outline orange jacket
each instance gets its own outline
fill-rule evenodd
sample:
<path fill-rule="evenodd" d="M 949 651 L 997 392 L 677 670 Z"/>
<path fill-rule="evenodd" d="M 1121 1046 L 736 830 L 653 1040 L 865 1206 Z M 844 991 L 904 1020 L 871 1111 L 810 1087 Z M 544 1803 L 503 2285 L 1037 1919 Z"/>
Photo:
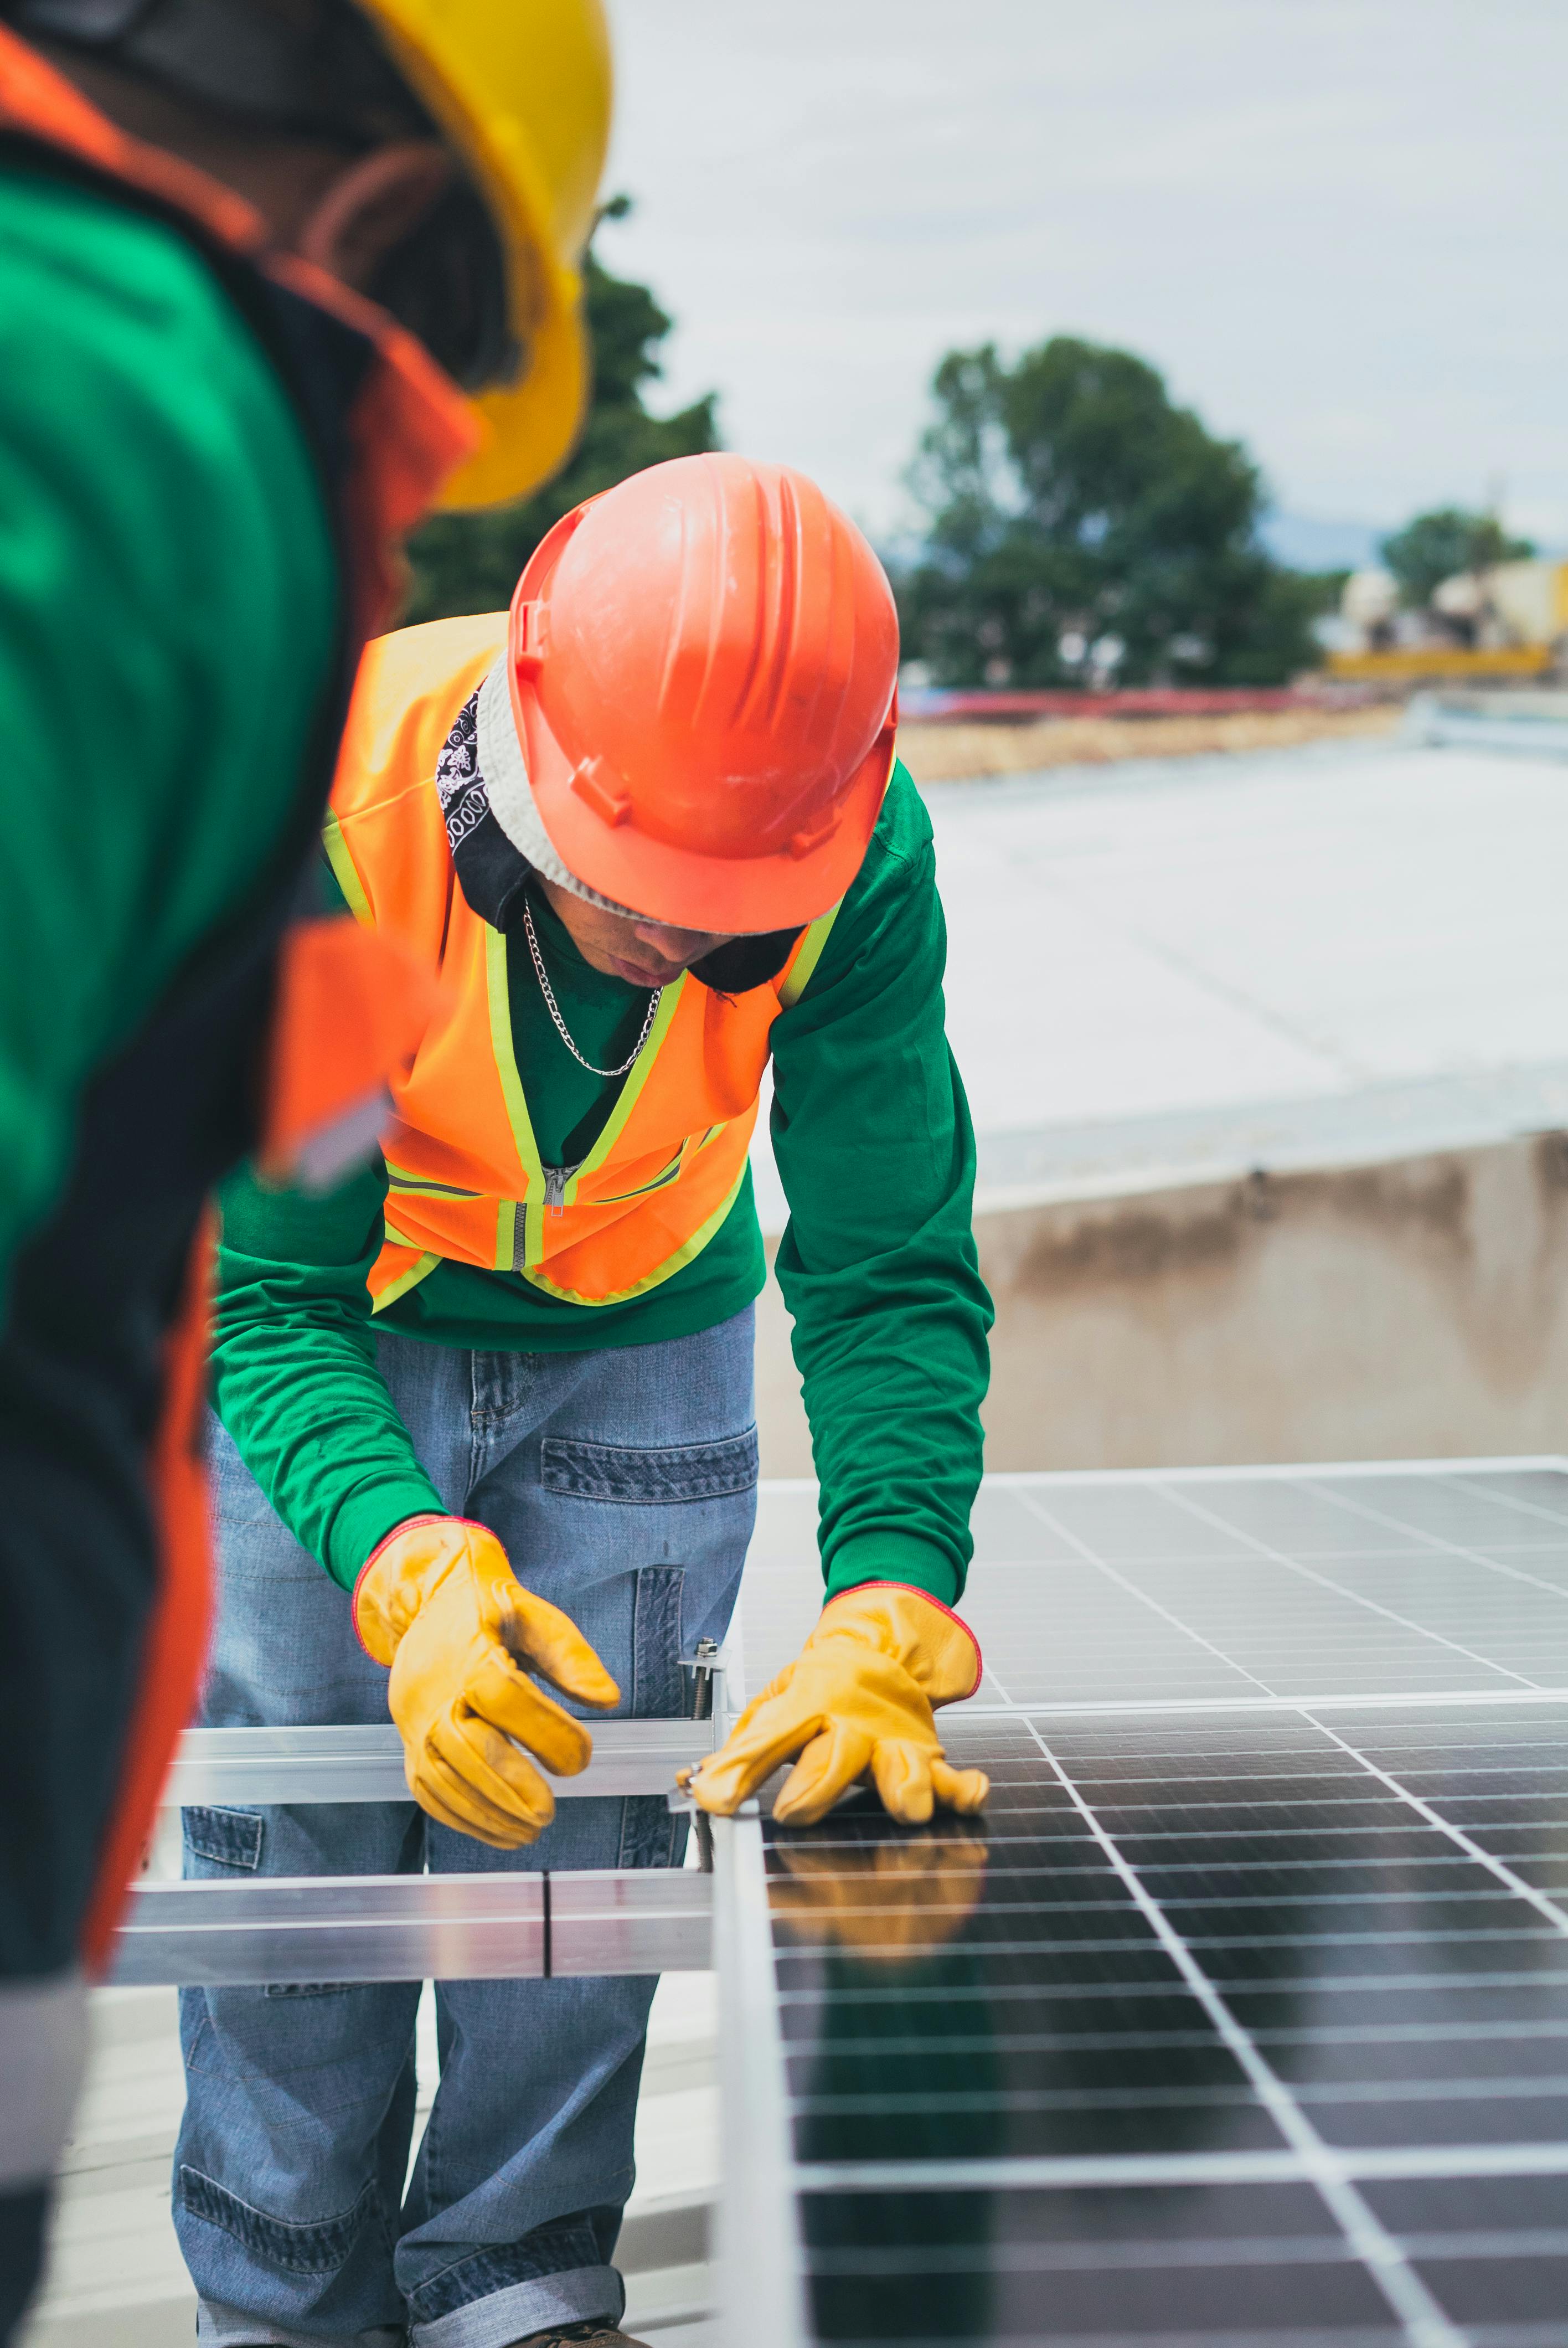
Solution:
<path fill-rule="evenodd" d="M 394 934 L 441 981 L 436 1009 L 411 1066 L 393 1082 L 395 1117 L 382 1137 L 390 1177 L 384 1241 L 368 1283 L 380 1310 L 447 1259 L 516 1274 L 559 1297 L 589 1307 L 621 1302 L 659 1283 L 697 1255 L 723 1222 L 743 1181 L 774 1019 L 804 989 L 834 920 L 831 911 L 806 929 L 777 977 L 734 997 L 713 993 L 687 973 L 665 990 L 650 1034 L 590 1153 L 575 1168 L 543 1167 L 528 1115 L 526 1076 L 513 1056 L 506 937 L 471 911 L 455 879 L 435 778 L 438 757 L 456 717 L 507 644 L 506 613 L 437 623 L 386 637 L 367 648 L 350 715 L 327 829 L 327 850 L 349 902 L 363 922 Z"/>

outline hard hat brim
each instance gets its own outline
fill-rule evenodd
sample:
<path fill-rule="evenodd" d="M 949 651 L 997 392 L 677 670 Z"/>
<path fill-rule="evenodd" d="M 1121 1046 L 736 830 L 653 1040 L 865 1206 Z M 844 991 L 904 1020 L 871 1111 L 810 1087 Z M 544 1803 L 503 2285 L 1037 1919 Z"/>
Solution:
<path fill-rule="evenodd" d="M 548 838 L 568 870 L 597 894 L 671 926 L 728 935 L 770 932 L 808 923 L 838 903 L 860 869 L 883 804 L 896 754 L 896 721 L 892 716 L 848 785 L 830 834 L 802 852 L 781 851 L 750 858 L 711 855 L 653 838 L 629 821 L 610 822 L 578 788 L 579 777 L 544 718 L 537 695 L 508 661 L 512 709 L 536 808 Z"/>

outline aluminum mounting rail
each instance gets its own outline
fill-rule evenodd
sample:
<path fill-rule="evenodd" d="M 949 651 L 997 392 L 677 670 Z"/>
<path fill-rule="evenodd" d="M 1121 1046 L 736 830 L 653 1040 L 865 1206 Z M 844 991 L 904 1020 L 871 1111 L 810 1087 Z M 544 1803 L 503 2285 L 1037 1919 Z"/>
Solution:
<path fill-rule="evenodd" d="M 391 1722 L 372 1725 L 188 1730 L 183 1735 L 163 1798 L 166 1806 L 229 1806 L 408 1801 L 402 1744 Z M 698 1764 L 714 1746 L 718 1719 L 621 1720 L 590 1724 L 594 1754 L 587 1770 L 578 1776 L 548 1778 L 557 1798 L 665 1794 L 674 1786 L 677 1770 Z"/>
<path fill-rule="evenodd" d="M 277 1879 L 146 1884 L 137 1890 L 116 1938 L 110 1982 L 116 1986 L 311 1984 L 398 1980 L 550 1978 L 707 1970 L 711 1963 L 712 1878 L 693 1869 Z"/>

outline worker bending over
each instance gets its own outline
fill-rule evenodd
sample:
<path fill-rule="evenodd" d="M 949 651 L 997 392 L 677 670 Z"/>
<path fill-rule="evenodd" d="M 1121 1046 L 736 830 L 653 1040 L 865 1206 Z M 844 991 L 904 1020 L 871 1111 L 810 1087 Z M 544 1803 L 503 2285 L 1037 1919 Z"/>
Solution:
<path fill-rule="evenodd" d="M 207 1505 L 200 1468 L 202 1200 L 215 1179 L 261 1146 L 274 1170 L 323 1169 L 364 1134 L 403 1015 L 428 988 L 390 942 L 313 916 L 320 824 L 361 646 L 391 612 L 398 539 L 440 489 L 467 504 L 516 496 L 555 465 L 573 434 L 584 382 L 575 262 L 589 222 L 610 93 L 598 0 L 0 0 L 0 2342 L 8 2338 L 36 2276 L 47 2193 L 85 2050 L 84 1982 L 98 1965 L 198 1683 L 206 1624 Z"/>
<path fill-rule="evenodd" d="M 777 1260 L 814 1432 L 827 1603 L 804 1652 L 694 1780 L 699 1802 L 729 1812 L 784 1758 L 799 1756 L 777 1815 L 811 1820 L 866 1772 L 899 1819 L 979 1807 L 986 1781 L 945 1765 L 931 1713 L 977 1683 L 975 1642 L 952 1612 L 968 1564 L 989 1313 L 970 1231 L 973 1134 L 943 1027 L 944 933 L 927 813 L 894 753 L 897 621 L 887 582 L 862 535 L 799 473 L 716 455 L 655 466 L 567 516 L 532 556 L 510 612 L 411 628 L 366 652 L 326 831 L 331 869 L 359 921 L 411 946 L 441 990 L 373 1170 L 313 1202 L 242 1178 L 226 1191 L 215 1345 L 221 1608 L 204 1717 L 217 1725 L 397 1722 L 418 1806 L 187 1811 L 188 1871 L 205 1877 L 509 1869 L 676 1865 L 683 1834 L 661 1797 L 554 1802 L 542 1773 L 579 1771 L 590 1750 L 580 1711 L 659 1717 L 682 1711 L 681 1656 L 728 1623 L 754 1518 L 753 1302 L 765 1276 L 747 1153 L 770 1057 L 774 1147 L 792 1215 Z M 617 1978 L 437 1983 L 442 2076 L 405 2199 L 417 1983 L 185 1993 L 188 2106 L 177 2158 L 176 2221 L 214 2343 L 412 2339 L 428 2348 L 623 2340 L 613 2247 L 632 2178 L 633 2120 L 651 1981 Z"/>

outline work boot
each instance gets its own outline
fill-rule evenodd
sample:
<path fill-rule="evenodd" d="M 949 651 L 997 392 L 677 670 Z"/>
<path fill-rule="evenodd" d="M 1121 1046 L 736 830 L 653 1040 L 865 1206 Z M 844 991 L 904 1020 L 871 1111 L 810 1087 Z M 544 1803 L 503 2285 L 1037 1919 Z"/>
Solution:
<path fill-rule="evenodd" d="M 569 2348 L 569 2343 L 575 2348 L 648 2348 L 648 2343 L 636 2341 L 602 2319 L 594 2319 L 534 2333 L 514 2343 L 514 2348 Z"/>

